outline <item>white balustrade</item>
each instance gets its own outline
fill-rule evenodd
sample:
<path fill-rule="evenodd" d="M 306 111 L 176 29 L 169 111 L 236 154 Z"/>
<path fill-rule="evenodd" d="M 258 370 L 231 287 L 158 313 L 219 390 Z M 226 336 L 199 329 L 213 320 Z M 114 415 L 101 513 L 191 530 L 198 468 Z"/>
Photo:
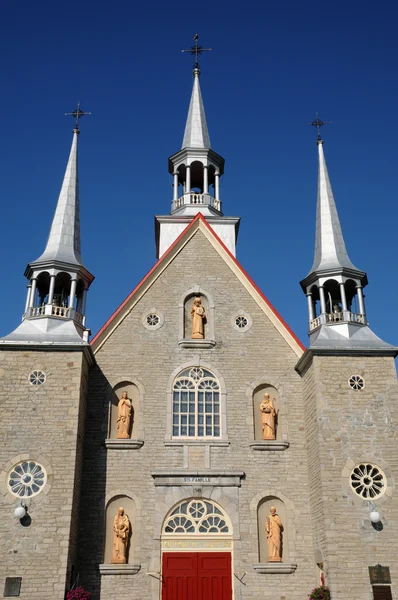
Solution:
<path fill-rule="evenodd" d="M 328 313 L 321 315 L 310 321 L 310 331 L 314 330 L 322 324 L 322 322 L 326 323 L 330 323 L 351 322 L 365 325 L 366 323 L 365 314 L 359 314 L 348 311 L 340 312 Z"/>
<path fill-rule="evenodd" d="M 320 317 L 317 317 L 311 321 L 310 324 L 310 330 L 312 330 L 320 326 L 321 325 L 321 321 Z"/>
<path fill-rule="evenodd" d="M 47 305 L 43 305 L 38 307 L 29 307 L 25 314 L 25 318 L 32 318 L 45 316 L 46 314 L 49 316 L 54 316 L 60 318 L 68 319 L 72 319 L 80 324 L 84 324 L 84 316 L 77 312 L 72 308 L 64 307 L 53 305 L 50 308 L 50 312 L 46 311 Z"/>
<path fill-rule="evenodd" d="M 202 205 L 209 204 L 215 208 L 216 210 L 220 210 L 221 205 L 221 201 L 212 197 L 208 194 L 192 192 L 188 194 L 185 194 L 174 201 L 174 209 L 177 209 L 183 206 L 188 204 L 195 205 Z"/>

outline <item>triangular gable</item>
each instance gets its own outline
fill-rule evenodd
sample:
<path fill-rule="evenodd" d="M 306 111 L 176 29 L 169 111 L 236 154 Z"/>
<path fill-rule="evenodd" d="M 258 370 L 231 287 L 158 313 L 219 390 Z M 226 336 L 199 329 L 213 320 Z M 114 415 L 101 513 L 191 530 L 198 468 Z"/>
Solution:
<path fill-rule="evenodd" d="M 122 303 L 95 336 L 90 343 L 95 354 L 141 298 L 198 230 L 202 232 L 213 247 L 223 259 L 279 332 L 298 357 L 301 357 L 305 349 L 293 332 L 268 300 L 210 226 L 202 214 L 198 214 L 163 255 L 136 287 Z"/>

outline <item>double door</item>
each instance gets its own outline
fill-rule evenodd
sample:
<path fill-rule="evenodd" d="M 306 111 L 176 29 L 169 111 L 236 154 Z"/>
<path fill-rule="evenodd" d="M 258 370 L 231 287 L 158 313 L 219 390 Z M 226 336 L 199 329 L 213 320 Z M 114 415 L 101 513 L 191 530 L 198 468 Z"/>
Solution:
<path fill-rule="evenodd" d="M 232 600 L 232 582 L 231 553 L 227 552 L 168 552 L 163 554 L 162 565 L 162 600 Z"/>

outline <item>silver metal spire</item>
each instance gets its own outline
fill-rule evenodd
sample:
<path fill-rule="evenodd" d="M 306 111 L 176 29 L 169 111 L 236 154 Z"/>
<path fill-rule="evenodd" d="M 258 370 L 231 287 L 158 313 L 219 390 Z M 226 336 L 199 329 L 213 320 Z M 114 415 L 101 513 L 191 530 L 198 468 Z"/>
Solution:
<path fill-rule="evenodd" d="M 80 217 L 79 198 L 78 175 L 78 137 L 79 131 L 76 127 L 73 131 L 73 140 L 69 158 L 62 186 L 58 200 L 46 247 L 44 252 L 34 263 L 46 261 L 59 261 L 74 265 L 83 265 L 81 256 L 80 237 Z"/>
<path fill-rule="evenodd" d="M 210 50 L 210 48 L 204 48 L 198 45 L 198 33 L 194 38 L 195 44 L 190 50 L 182 50 L 182 52 L 189 52 L 195 56 L 195 63 L 193 71 L 194 80 L 193 87 L 182 145 L 182 149 L 187 148 L 211 148 L 210 139 L 207 125 L 205 112 L 199 83 L 200 71 L 198 60 L 198 55 Z"/>
<path fill-rule="evenodd" d="M 316 236 L 314 261 L 311 271 L 327 270 L 345 267 L 359 271 L 349 259 L 346 248 L 338 215 L 329 177 L 323 150 L 323 142 L 319 135 L 319 129 L 318 131 L 319 174 L 316 219 Z"/>

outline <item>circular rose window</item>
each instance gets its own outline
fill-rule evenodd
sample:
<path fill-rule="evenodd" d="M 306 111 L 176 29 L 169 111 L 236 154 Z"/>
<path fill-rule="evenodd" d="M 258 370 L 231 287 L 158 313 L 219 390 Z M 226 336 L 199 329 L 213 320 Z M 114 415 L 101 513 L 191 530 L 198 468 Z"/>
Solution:
<path fill-rule="evenodd" d="M 380 497 L 384 494 L 386 486 L 386 479 L 384 474 L 378 466 L 367 463 L 360 463 L 352 470 L 350 478 L 350 483 L 353 490 L 358 496 L 368 500 L 374 499 Z"/>
<path fill-rule="evenodd" d="M 350 377 L 349 381 L 349 385 L 353 390 L 358 391 L 362 390 L 363 389 L 365 385 L 365 381 L 362 377 L 357 375 L 354 375 Z"/>
<path fill-rule="evenodd" d="M 153 314 L 155 313 L 151 313 L 149 314 L 148 314 L 146 319 L 148 326 L 152 327 L 157 326 L 160 320 L 158 316 L 159 315 Z"/>
<path fill-rule="evenodd" d="M 46 473 L 44 467 L 35 461 L 24 461 L 14 466 L 8 477 L 8 483 L 9 491 L 15 496 L 21 498 L 31 497 L 40 493 L 44 487 L 47 479 Z"/>
<path fill-rule="evenodd" d="M 46 380 L 46 376 L 44 372 L 40 371 L 32 371 L 29 376 L 29 383 L 36 386 L 44 384 Z"/>

